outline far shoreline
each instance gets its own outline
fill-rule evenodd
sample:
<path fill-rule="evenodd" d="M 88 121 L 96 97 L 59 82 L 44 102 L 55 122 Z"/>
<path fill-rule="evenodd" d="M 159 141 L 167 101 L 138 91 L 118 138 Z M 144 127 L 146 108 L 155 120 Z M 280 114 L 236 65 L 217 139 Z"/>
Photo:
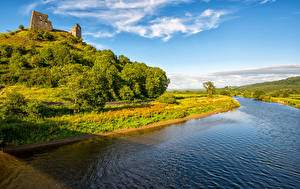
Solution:
<path fill-rule="evenodd" d="M 102 137 L 115 135 L 128 133 L 136 131 L 147 130 L 147 129 L 164 127 L 179 123 L 180 123 L 193 119 L 203 118 L 208 116 L 233 110 L 239 107 L 240 106 L 234 106 L 236 107 L 226 108 L 220 108 L 209 112 L 193 115 L 178 119 L 159 122 L 148 125 L 143 126 L 136 128 L 131 128 L 118 130 L 106 133 L 100 134 L 88 134 L 83 136 L 68 138 L 46 142 L 31 144 L 27 144 L 23 145 L 4 148 L 3 152 L 7 153 L 16 154 L 30 151 L 32 150 L 58 146 L 71 143 L 89 139 L 98 137 Z"/>

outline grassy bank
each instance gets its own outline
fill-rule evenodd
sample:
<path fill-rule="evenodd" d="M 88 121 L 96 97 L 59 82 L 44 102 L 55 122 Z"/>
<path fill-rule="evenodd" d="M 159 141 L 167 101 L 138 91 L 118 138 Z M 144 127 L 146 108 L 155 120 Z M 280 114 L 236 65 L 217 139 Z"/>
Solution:
<path fill-rule="evenodd" d="M 253 95 L 247 95 L 245 95 L 241 94 L 236 96 L 239 96 L 247 98 L 252 98 L 254 99 L 263 101 L 268 102 L 280 103 L 281 104 L 286 105 L 297 108 L 300 108 L 300 94 L 291 94 L 287 97 L 273 97 L 267 94 L 265 95 L 263 95 L 258 98 L 253 97 Z"/>
<path fill-rule="evenodd" d="M 240 106 L 232 97 L 217 95 L 213 98 L 203 97 L 203 95 L 195 95 L 175 94 L 177 97 L 177 104 L 169 104 L 154 102 L 149 103 L 114 106 L 106 106 L 103 111 L 99 113 L 95 112 L 89 112 L 73 114 L 65 110 L 68 108 L 67 105 L 52 105 L 54 112 L 58 112 L 62 109 L 65 109 L 56 115 L 33 120 L 28 119 L 18 120 L 0 120 L 2 137 L 9 145 L 17 145 L 38 143 L 86 135 L 87 134 L 103 134 L 126 129 L 137 128 L 155 123 L 182 118 L 199 114 L 211 112 L 220 109 L 229 110 Z"/>
<path fill-rule="evenodd" d="M 290 106 L 297 108 L 300 108 L 300 94 L 293 94 L 288 97 L 272 97 L 264 99 L 263 100 L 263 101 L 272 102 L 278 103 Z"/>

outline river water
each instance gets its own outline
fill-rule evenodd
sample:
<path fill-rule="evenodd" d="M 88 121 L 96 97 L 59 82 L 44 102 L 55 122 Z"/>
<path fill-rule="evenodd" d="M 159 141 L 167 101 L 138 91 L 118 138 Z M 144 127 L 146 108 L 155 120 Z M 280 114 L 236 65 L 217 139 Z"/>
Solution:
<path fill-rule="evenodd" d="M 236 98 L 241 104 L 241 108 L 228 112 L 193 120 L 163 128 L 147 130 L 118 136 L 92 139 L 58 147 L 21 155 L 17 157 L 10 155 L 0 154 L 0 188 L 146 188 L 277 188 L 300 188 L 300 113 L 299 109 L 278 104 L 262 102 L 243 98 Z"/>

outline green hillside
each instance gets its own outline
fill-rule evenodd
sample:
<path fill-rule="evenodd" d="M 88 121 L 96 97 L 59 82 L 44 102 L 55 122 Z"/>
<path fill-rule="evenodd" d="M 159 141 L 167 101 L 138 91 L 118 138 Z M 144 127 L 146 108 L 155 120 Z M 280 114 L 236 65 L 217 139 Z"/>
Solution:
<path fill-rule="evenodd" d="M 143 63 L 135 62 L 123 55 L 117 56 L 110 50 L 98 50 L 94 47 L 71 35 L 70 33 L 56 30 L 51 32 L 40 30 L 35 30 L 21 29 L 12 32 L 0 34 L 0 85 L 4 86 L 23 85 L 27 87 L 52 88 L 67 88 L 70 94 L 71 103 L 77 104 L 82 109 L 85 107 L 102 107 L 105 101 L 112 101 L 142 99 L 155 98 L 161 95 L 166 89 L 169 82 L 164 71 L 156 67 L 150 67 Z"/>
<path fill-rule="evenodd" d="M 296 76 L 298 77 L 292 77 L 285 79 L 277 81 L 267 82 L 260 83 L 247 85 L 242 86 L 238 87 L 234 87 L 234 89 L 242 92 L 243 91 L 249 91 L 253 92 L 257 90 L 262 90 L 266 92 L 282 91 L 289 90 L 294 90 L 298 91 L 299 94 L 300 92 L 300 76 Z"/>

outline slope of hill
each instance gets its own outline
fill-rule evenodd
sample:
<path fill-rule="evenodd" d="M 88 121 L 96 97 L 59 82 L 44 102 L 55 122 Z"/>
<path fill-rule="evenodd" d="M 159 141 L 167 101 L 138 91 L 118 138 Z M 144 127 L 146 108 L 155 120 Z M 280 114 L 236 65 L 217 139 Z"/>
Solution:
<path fill-rule="evenodd" d="M 300 76 L 296 76 L 298 77 L 292 77 L 285 79 L 277 81 L 267 82 L 260 83 L 247 85 L 242 86 L 238 87 L 234 87 L 235 90 L 240 91 L 249 91 L 253 92 L 257 90 L 262 90 L 266 92 L 271 92 L 278 91 L 283 90 L 281 91 L 288 90 L 296 90 L 300 92 Z"/>
<path fill-rule="evenodd" d="M 110 50 L 98 50 L 94 47 L 73 36 L 67 32 L 55 30 L 51 32 L 40 30 L 32 30 L 24 29 L 0 34 L 0 85 L 8 85 L 23 84 L 30 87 L 36 86 L 41 87 L 69 87 L 73 94 L 79 93 L 78 96 L 84 96 L 80 90 L 74 92 L 74 88 L 88 90 L 92 93 L 101 93 L 101 98 L 105 98 L 106 101 L 142 99 L 147 98 L 154 98 L 162 94 L 166 89 L 168 84 L 168 80 L 164 71 L 156 67 L 150 67 L 143 63 L 133 62 L 125 56 L 121 55 L 118 57 Z M 98 92 L 94 91 L 96 88 Z M 88 102 L 82 102 L 83 104 Z"/>

